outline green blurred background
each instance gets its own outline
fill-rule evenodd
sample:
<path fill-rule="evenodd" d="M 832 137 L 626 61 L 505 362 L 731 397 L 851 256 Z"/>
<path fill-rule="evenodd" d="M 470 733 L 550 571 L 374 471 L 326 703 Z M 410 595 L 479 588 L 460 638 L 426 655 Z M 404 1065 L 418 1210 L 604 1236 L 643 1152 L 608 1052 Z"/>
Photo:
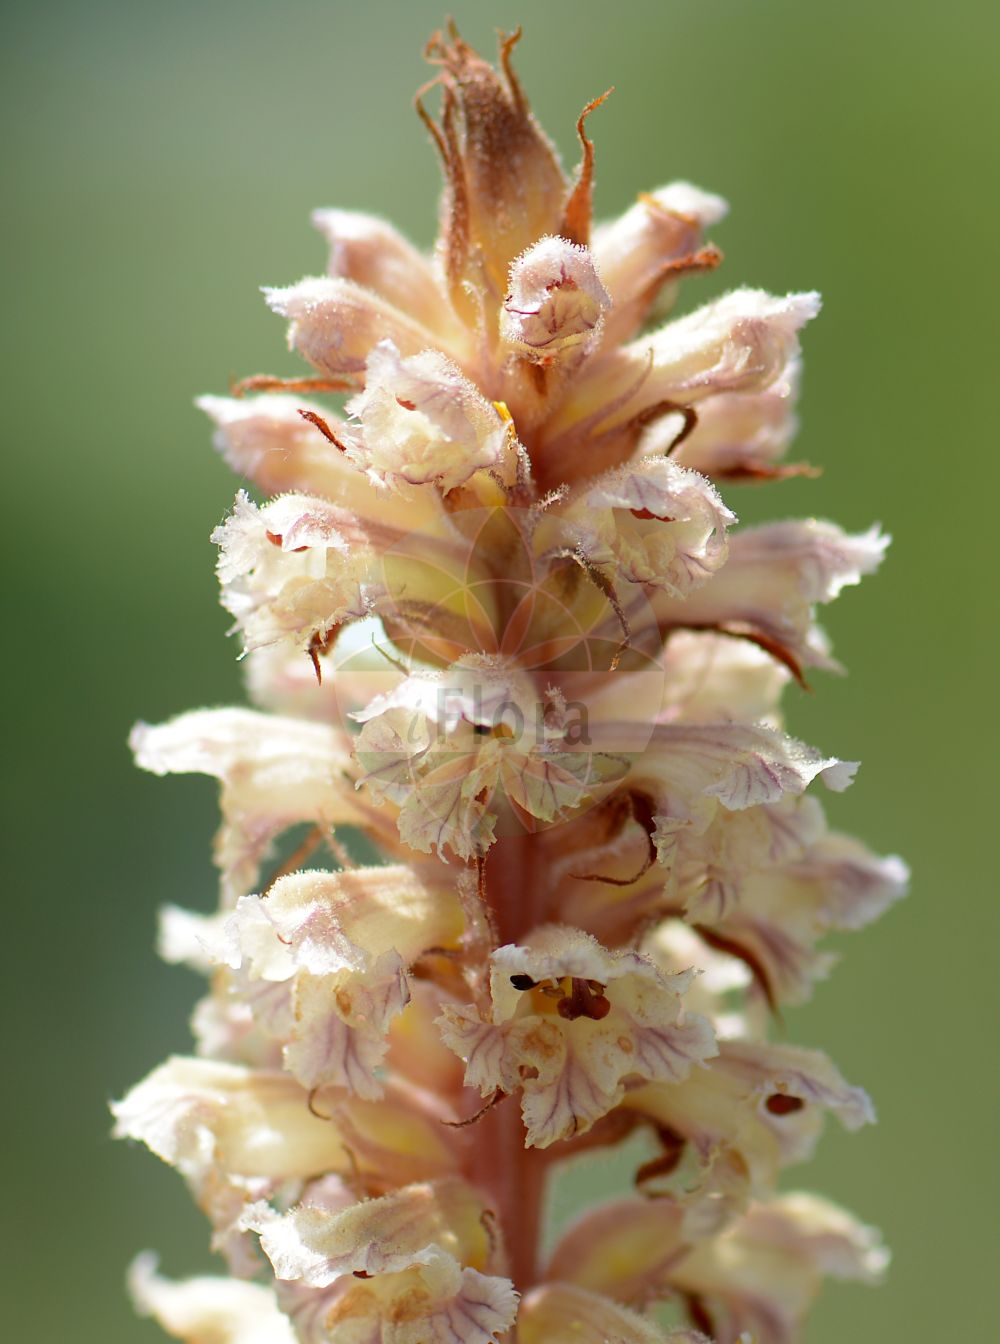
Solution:
<path fill-rule="evenodd" d="M 152 952 L 155 908 L 168 900 L 209 908 L 216 790 L 203 779 L 157 780 L 133 772 L 123 741 L 132 721 L 241 697 L 240 678 L 216 598 L 208 536 L 235 490 L 190 400 L 241 373 L 294 370 L 256 288 L 322 269 L 325 251 L 307 223 L 312 206 L 337 204 L 386 214 L 428 244 L 435 222 L 437 164 L 409 103 L 425 72 L 418 53 L 441 14 L 434 3 L 197 0 L 36 3 L 3 8 L 4 287 L 5 483 L 7 740 L 6 1039 L 3 1326 L 10 1340 L 154 1341 L 159 1331 L 133 1319 L 121 1282 L 136 1249 L 157 1246 L 171 1274 L 205 1265 L 206 1230 L 175 1176 L 145 1153 L 110 1144 L 105 1103 L 186 1039 L 195 978 L 159 965 Z M 807 336 L 802 456 L 825 466 L 825 477 L 734 497 L 746 518 L 815 511 L 857 528 L 879 517 L 897 538 L 883 575 L 844 595 L 827 620 L 851 675 L 789 700 L 791 727 L 822 746 L 866 762 L 855 788 L 832 808 L 837 822 L 914 864 L 914 895 L 873 930 L 844 941 L 845 961 L 809 1007 L 789 1014 L 790 1038 L 828 1048 L 849 1077 L 875 1093 L 882 1124 L 853 1137 L 830 1131 L 814 1166 L 795 1175 L 883 1226 L 897 1257 L 885 1289 L 830 1288 L 810 1326 L 808 1342 L 900 1340 L 921 1344 L 974 1332 L 993 1271 L 990 1175 L 996 1152 L 995 1046 L 988 1032 L 998 949 L 989 802 L 995 771 L 988 655 L 996 650 L 991 492 L 996 488 L 996 54 L 1000 25 L 995 4 L 775 0 L 453 1 L 466 36 L 491 49 L 494 25 L 527 27 L 518 65 L 540 115 L 571 161 L 577 109 L 613 82 L 618 92 L 590 123 L 598 148 L 600 214 L 621 210 L 639 190 L 684 176 L 729 198 L 734 214 L 713 233 L 728 255 L 722 275 L 689 284 L 688 303 L 736 283 L 823 290 L 826 310 Z"/>

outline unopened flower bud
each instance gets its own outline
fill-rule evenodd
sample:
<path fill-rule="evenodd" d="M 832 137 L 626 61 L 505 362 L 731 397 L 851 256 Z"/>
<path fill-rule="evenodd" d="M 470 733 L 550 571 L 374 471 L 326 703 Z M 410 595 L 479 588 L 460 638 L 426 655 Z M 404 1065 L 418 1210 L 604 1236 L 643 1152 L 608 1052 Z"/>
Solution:
<path fill-rule="evenodd" d="M 593 348 L 599 338 L 604 313 L 611 305 L 610 296 L 601 281 L 589 250 L 558 237 L 547 237 L 516 258 L 510 269 L 509 285 L 500 316 L 500 332 L 503 340 L 512 350 L 538 364 L 547 365 L 566 358 L 573 350 L 583 355 Z"/>

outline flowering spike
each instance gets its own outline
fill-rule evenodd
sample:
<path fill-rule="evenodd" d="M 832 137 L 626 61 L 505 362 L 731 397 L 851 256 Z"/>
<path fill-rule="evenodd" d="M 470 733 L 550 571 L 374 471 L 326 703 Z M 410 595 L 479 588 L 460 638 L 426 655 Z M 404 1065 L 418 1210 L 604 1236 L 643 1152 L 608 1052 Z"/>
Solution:
<path fill-rule="evenodd" d="M 810 1157 L 829 1112 L 849 1131 L 874 1120 L 873 1104 L 822 1052 L 768 1039 L 770 1021 L 806 997 L 834 963 L 822 935 L 865 926 L 904 893 L 906 866 L 828 828 L 816 788 L 846 789 L 857 768 L 785 734 L 780 695 L 808 669 L 836 668 L 814 611 L 878 567 L 887 542 L 877 528 L 853 537 L 815 518 L 742 529 L 718 486 L 806 471 L 781 461 L 795 430 L 800 328 L 818 312 L 818 297 L 737 290 L 645 335 L 671 308 L 681 281 L 722 259 L 703 233 L 725 215 L 725 202 L 683 182 L 642 195 L 618 220 L 591 228 L 594 150 L 580 114 L 581 165 L 571 183 L 532 114 L 511 62 L 520 31 L 502 38 L 495 70 L 450 26 L 427 46 L 442 96 L 437 120 L 417 101 L 445 167 L 445 187 L 435 260 L 376 217 L 328 208 L 313 216 L 331 251 L 326 275 L 264 292 L 315 377 L 244 379 L 229 397 L 201 398 L 223 458 L 253 486 L 214 533 L 223 601 L 241 637 L 254 709 L 202 710 L 132 733 L 138 765 L 155 773 L 204 772 L 221 783 L 220 907 L 209 916 L 169 906 L 161 916 L 160 954 L 210 978 L 193 1018 L 195 1054 L 164 1063 L 113 1107 L 117 1135 L 142 1142 L 181 1173 L 208 1219 L 230 1275 L 172 1282 L 143 1254 L 128 1276 L 137 1308 L 190 1344 L 738 1344 L 795 1344 L 823 1276 L 877 1281 L 887 1260 L 875 1232 L 814 1195 L 775 1194 L 786 1167 Z M 543 1260 L 538 1237 L 547 1184 L 564 1159 L 631 1136 L 645 1138 L 625 1197 L 583 1211 Z M 649 1309 L 669 1296 L 688 1322 L 667 1331 Z M 339 416 L 321 401 L 331 391 L 351 394 Z"/>

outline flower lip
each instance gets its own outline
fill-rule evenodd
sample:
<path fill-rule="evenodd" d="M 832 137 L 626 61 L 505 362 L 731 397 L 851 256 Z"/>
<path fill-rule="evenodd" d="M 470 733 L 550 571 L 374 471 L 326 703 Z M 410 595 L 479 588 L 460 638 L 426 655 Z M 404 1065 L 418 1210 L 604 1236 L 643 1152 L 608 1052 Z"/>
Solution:
<path fill-rule="evenodd" d="M 666 975 L 636 953 L 607 950 L 581 930 L 550 925 L 535 931 L 526 946 L 506 945 L 492 953 L 488 1016 L 472 1005 L 445 1008 L 440 1020 L 444 1042 L 466 1061 L 466 1084 L 478 1088 L 483 1096 L 520 1090 L 528 1143 L 543 1148 L 559 1139 L 586 1132 L 621 1101 L 629 1084 L 642 1078 L 678 1081 L 717 1051 L 708 1021 L 684 1010 L 681 998 L 693 974 Z"/>

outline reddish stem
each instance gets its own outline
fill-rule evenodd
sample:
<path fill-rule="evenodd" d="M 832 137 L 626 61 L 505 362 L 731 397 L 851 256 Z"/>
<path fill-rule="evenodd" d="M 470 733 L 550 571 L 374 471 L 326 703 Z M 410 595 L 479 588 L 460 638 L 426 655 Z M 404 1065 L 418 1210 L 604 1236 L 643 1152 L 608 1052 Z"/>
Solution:
<path fill-rule="evenodd" d="M 474 1126 L 471 1135 L 473 1149 L 471 1179 L 488 1193 L 490 1204 L 498 1218 L 508 1259 L 510 1276 L 519 1292 L 526 1292 L 538 1279 L 538 1249 L 543 1211 L 547 1162 L 543 1151 L 524 1148 L 524 1128 L 517 1099 L 511 1099 L 495 1107 Z"/>
<path fill-rule="evenodd" d="M 486 863 L 486 896 L 495 918 L 500 944 L 523 942 L 532 929 L 545 921 L 547 913 L 548 879 L 540 837 L 529 833 L 503 835 L 489 854 Z"/>
<path fill-rule="evenodd" d="M 487 1191 L 499 1219 L 510 1262 L 510 1274 L 518 1291 L 525 1292 L 538 1278 L 537 1260 L 546 1182 L 547 1153 L 524 1147 L 524 1128 L 517 1099 L 513 1098 L 492 1108 L 470 1131 L 471 1179 Z M 500 943 L 522 942 L 533 927 L 544 921 L 547 890 L 541 848 L 535 835 L 504 835 L 490 852 L 486 868 L 486 896 L 494 914 Z"/>

